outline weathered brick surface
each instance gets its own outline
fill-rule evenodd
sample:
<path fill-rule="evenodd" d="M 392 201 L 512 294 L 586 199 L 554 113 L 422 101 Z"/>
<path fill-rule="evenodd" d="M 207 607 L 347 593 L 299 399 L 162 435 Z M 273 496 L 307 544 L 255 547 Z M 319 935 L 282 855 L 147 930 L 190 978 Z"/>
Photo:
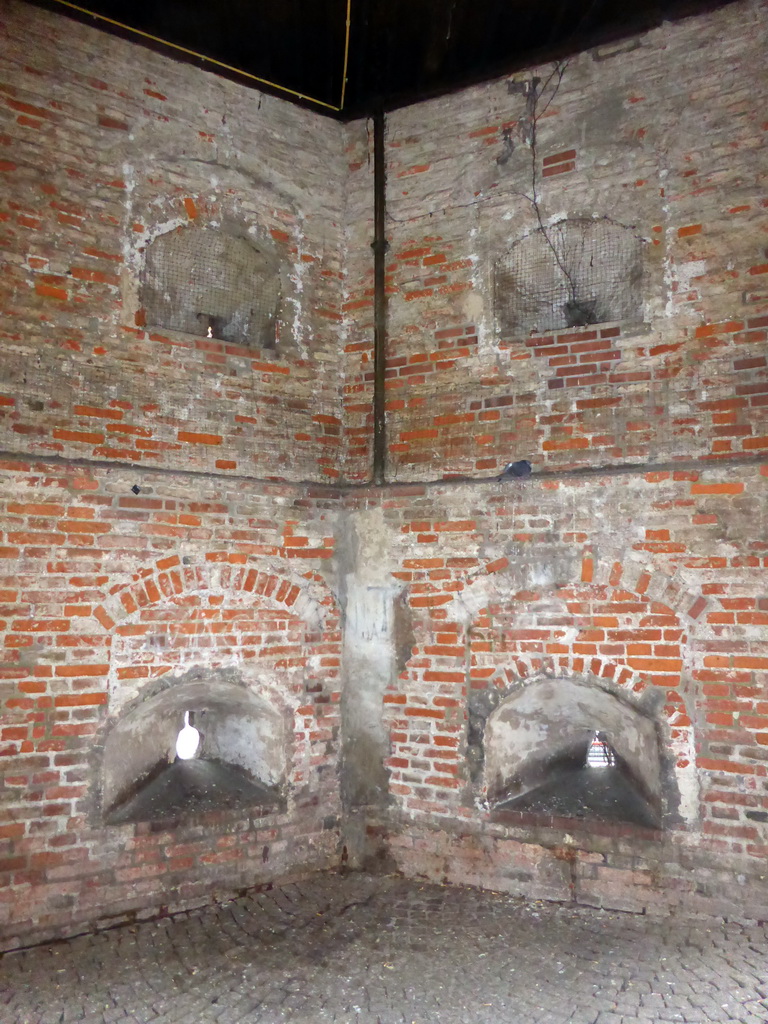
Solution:
<path fill-rule="evenodd" d="M 294 478 L 336 477 L 340 444 L 338 323 L 341 318 L 342 129 L 331 121 L 29 6 L 4 4 L 0 66 L 0 243 L 4 252 L 2 288 L 3 373 L 0 382 L 0 444 L 5 449 L 183 468 Z M 266 246 L 283 268 L 283 308 L 275 350 L 261 350 L 145 327 L 138 291 L 144 250 L 152 239 L 174 228 L 223 225 Z"/>
<path fill-rule="evenodd" d="M 759 169 L 766 156 L 766 80 L 753 72 L 765 63 L 765 8 L 759 3 L 734 5 L 713 15 L 669 25 L 616 46 L 587 52 L 568 61 L 555 96 L 551 65 L 394 112 L 387 118 L 389 351 L 387 375 L 388 439 L 393 479 L 493 473 L 513 458 L 527 457 L 537 465 L 595 465 L 674 458 L 762 454 L 768 445 L 766 197 Z M 516 338 L 503 331 L 494 310 L 493 264 L 516 241 L 538 227 L 534 193 L 545 225 L 564 217 L 611 217 L 644 239 L 643 322 L 594 325 Z M 351 429 L 358 433 L 366 421 L 362 389 L 371 383 L 370 349 L 354 344 L 359 374 L 347 382 Z M 348 309 L 367 323 L 371 302 L 369 262 L 361 244 L 359 265 L 350 260 Z M 524 87 L 535 77 L 548 84 L 539 102 L 535 153 L 526 142 L 531 122 Z M 358 134 L 350 179 L 367 189 L 366 137 Z"/>
<path fill-rule="evenodd" d="M 570 59 L 556 95 L 545 91 L 534 154 L 526 143 L 526 82 L 551 76 L 551 65 L 391 113 L 387 133 L 388 449 L 391 478 L 410 483 L 384 499 L 393 571 L 407 592 L 413 616 L 414 651 L 382 698 L 392 746 L 387 760 L 396 818 L 382 833 L 403 869 L 437 879 L 473 878 L 512 891 L 554 895 L 569 885 L 585 899 L 648 909 L 722 894 L 722 906 L 759 902 L 761 860 L 766 853 L 765 706 L 767 680 L 764 534 L 768 297 L 764 287 L 766 199 L 758 168 L 766 153 L 765 80 L 752 82 L 751 71 L 765 59 L 765 5 L 744 3 Z M 541 675 L 598 679 L 637 695 L 656 687 L 663 695 L 660 723 L 672 775 L 663 839 L 625 838 L 646 851 L 636 863 L 620 852 L 621 829 L 608 839 L 571 821 L 519 820 L 514 826 L 491 821 L 468 757 L 468 707 L 473 690 L 502 692 Z M 632 227 L 645 240 L 642 323 L 608 323 L 517 337 L 503 331 L 495 311 L 493 264 L 514 242 L 538 227 L 533 188 L 542 218 L 607 216 Z M 366 453 L 372 383 L 370 266 L 361 255 L 372 228 L 349 226 L 348 311 L 351 360 L 345 391 L 351 476 Z M 565 478 L 436 489 L 434 478 L 491 475 L 518 458 L 529 458 L 537 471 L 688 460 L 692 468 L 619 477 Z M 350 203 L 369 188 L 369 138 L 350 126 Z M 754 467 L 704 473 L 705 460 L 754 459 Z M 742 869 L 753 881 L 752 897 L 727 881 Z"/>
<path fill-rule="evenodd" d="M 743 3 L 571 61 L 539 131 L 537 183 L 545 216 L 610 214 L 648 237 L 644 324 L 599 325 L 521 338 L 501 337 L 493 318 L 492 263 L 502 249 L 533 225 L 525 190 L 531 153 L 520 139 L 505 162 L 504 135 L 520 118 L 521 92 L 501 81 L 392 114 L 389 120 L 388 412 L 391 488 L 344 489 L 340 482 L 369 480 L 372 430 L 372 175 L 367 127 L 337 125 L 33 8 L 12 2 L 3 9 L 1 177 L 4 311 L 0 381 L 0 635 L 1 715 L 0 928 L 7 945 L 212 898 L 213 893 L 283 878 L 362 856 L 360 819 L 370 818 L 369 844 L 386 847 L 405 872 L 545 897 L 651 911 L 686 906 L 761 915 L 768 836 L 768 647 L 765 401 L 764 197 L 756 181 L 766 128 L 762 81 L 733 71 L 757 65 L 763 4 Z M 485 780 L 470 758 L 470 701 L 542 677 L 589 680 L 655 704 L 664 762 L 663 827 L 658 833 L 521 814 L 500 820 L 487 810 Z M 166 677 L 233 668 L 285 718 L 289 739 L 286 811 L 259 817 L 220 811 L 173 824 L 105 826 L 100 799 L 102 743 L 121 712 Z M 140 247 L 164 226 L 239 218 L 254 224 L 286 262 L 289 306 L 275 353 L 151 331 L 136 322 Z M 370 805 L 346 816 L 342 795 L 352 767 L 371 766 Z M 538 471 L 526 480 L 449 482 L 448 475 L 488 476 L 522 456 Z"/>
<path fill-rule="evenodd" d="M 3 764 L 0 913 L 6 943 L 18 935 L 62 933 L 94 920 L 208 898 L 211 893 L 327 866 L 337 860 L 339 800 L 337 779 L 340 639 L 337 604 L 318 570 L 332 554 L 333 534 L 321 511 L 278 511 L 293 499 L 276 485 L 270 494 L 256 494 L 246 485 L 198 478 L 191 494 L 186 478 L 153 473 L 137 497 L 131 492 L 136 473 L 74 470 L 10 461 L 2 467 L 0 564 L 2 713 L 0 760 Z M 123 709 L 165 675 L 178 675 L 195 666 L 232 667 L 283 717 L 288 741 L 287 811 L 257 818 L 242 810 L 214 811 L 170 822 L 105 827 L 100 799 L 103 741 Z"/>
<path fill-rule="evenodd" d="M 404 870 L 558 898 L 571 882 L 558 854 L 567 833 L 574 837 L 580 899 L 661 910 L 708 887 L 710 901 L 733 873 L 757 880 L 765 859 L 768 780 L 765 751 L 768 656 L 764 586 L 766 469 L 705 470 L 463 486 L 403 487 L 379 499 L 383 522 L 377 540 L 407 601 L 413 644 L 384 693 L 380 712 L 389 735 L 389 790 L 394 808 L 385 833 Z M 266 493 L 250 484 L 199 479 L 156 473 L 68 470 L 12 461 L 4 467 L 0 546 L 3 644 L 4 882 L 6 934 L 51 934 L 112 913 L 151 907 L 331 863 L 338 857 L 338 756 L 341 636 L 338 625 L 336 546 L 362 501 L 357 495 L 304 498 L 286 485 L 272 484 Z M 660 724 L 671 771 L 664 838 L 643 839 L 632 827 L 601 828 L 529 817 L 494 823 L 483 803 L 483 781 L 471 778 L 467 756 L 469 696 L 473 688 L 509 686 L 540 675 L 601 679 L 638 693 L 657 687 L 664 696 Z M 122 708 L 164 673 L 237 665 L 260 692 L 293 721 L 289 812 L 256 821 L 223 812 L 167 831 L 101 824 L 99 794 L 101 740 Z M 136 497 L 129 489 L 135 479 L 146 489 Z M 713 861 L 721 881 L 710 883 Z"/>
<path fill-rule="evenodd" d="M 708 906 L 722 913 L 760 904 L 768 803 L 763 710 L 768 689 L 768 636 L 763 579 L 766 563 L 763 519 L 767 476 L 764 468 L 745 472 L 655 473 L 631 478 L 500 483 L 483 494 L 449 486 L 392 502 L 387 514 L 414 617 L 414 654 L 383 698 L 392 744 L 389 766 L 398 824 L 385 835 L 403 870 L 438 880 L 474 879 L 494 888 L 557 899 L 566 891 L 575 899 L 626 909 L 662 910 L 681 904 Z M 540 677 L 600 679 L 638 695 L 655 686 L 662 692 L 661 729 L 673 780 L 663 833 L 649 838 L 634 826 L 601 826 L 520 813 L 495 823 L 484 804 L 483 777 L 473 778 L 468 757 L 468 710 L 472 692 L 495 688 L 503 692 Z M 562 875 L 563 855 L 574 868 Z"/>
<path fill-rule="evenodd" d="M 344 151 L 347 182 L 345 197 L 345 269 L 342 338 L 344 349 L 344 377 L 342 385 L 342 403 L 344 428 L 343 477 L 350 481 L 365 482 L 371 479 L 373 420 L 373 275 L 374 271 L 370 245 L 374 234 L 372 197 L 373 193 L 373 145 L 371 135 L 366 125 L 354 123 L 345 127 Z"/>

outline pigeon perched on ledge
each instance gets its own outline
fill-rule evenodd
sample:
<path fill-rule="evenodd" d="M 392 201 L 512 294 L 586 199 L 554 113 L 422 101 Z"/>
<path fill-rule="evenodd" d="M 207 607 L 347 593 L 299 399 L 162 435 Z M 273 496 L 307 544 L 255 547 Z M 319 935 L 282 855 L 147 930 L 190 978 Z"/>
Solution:
<path fill-rule="evenodd" d="M 529 476 L 532 471 L 531 463 L 527 460 L 521 460 L 508 463 L 497 479 L 501 480 L 508 477 L 523 478 Z"/>

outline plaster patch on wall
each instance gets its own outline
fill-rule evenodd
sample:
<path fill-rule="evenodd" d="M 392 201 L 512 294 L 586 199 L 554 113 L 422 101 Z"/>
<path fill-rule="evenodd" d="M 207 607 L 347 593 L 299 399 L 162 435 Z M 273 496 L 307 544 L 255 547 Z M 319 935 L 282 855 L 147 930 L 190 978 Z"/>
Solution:
<path fill-rule="evenodd" d="M 676 262 L 675 272 L 679 290 L 684 292 L 689 290 L 694 280 L 706 274 L 707 270 L 707 262 L 704 260 L 694 260 L 686 262 L 680 261 Z"/>
<path fill-rule="evenodd" d="M 469 230 L 469 251 L 466 257 L 471 263 L 471 270 L 470 274 L 471 288 L 462 298 L 462 308 L 465 321 L 475 325 L 478 342 L 478 354 L 482 356 L 494 347 L 494 332 L 489 327 L 489 322 L 492 326 L 492 319 L 488 315 L 492 305 L 485 298 L 488 291 L 486 279 L 487 273 L 486 267 L 488 261 L 477 252 L 480 230 L 476 222 Z"/>
<path fill-rule="evenodd" d="M 303 315 L 304 289 L 304 277 L 307 265 L 302 259 L 302 251 L 300 242 L 295 243 L 296 256 L 289 279 L 293 285 L 293 293 L 285 299 L 287 305 L 293 306 L 292 334 L 298 343 L 301 357 L 306 359 L 309 354 L 307 335 L 308 325 Z M 298 236 L 302 238 L 302 232 L 297 232 Z"/>
<path fill-rule="evenodd" d="M 344 627 L 342 708 L 344 725 L 344 771 L 342 779 L 343 795 L 348 806 L 386 803 L 388 787 L 388 775 L 383 761 L 388 751 L 388 738 L 383 719 L 383 696 L 395 674 L 401 645 L 397 633 L 408 632 L 409 622 L 401 607 L 394 608 L 403 586 L 391 576 L 394 536 L 381 506 L 357 513 L 354 521 L 345 522 L 343 543 L 339 542 L 340 555 L 348 569 L 344 576 Z"/>

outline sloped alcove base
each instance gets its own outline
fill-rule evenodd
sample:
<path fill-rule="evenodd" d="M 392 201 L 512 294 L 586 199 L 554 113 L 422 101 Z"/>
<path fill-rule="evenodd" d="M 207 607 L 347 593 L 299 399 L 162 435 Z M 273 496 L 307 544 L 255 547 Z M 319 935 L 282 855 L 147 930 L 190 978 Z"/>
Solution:
<path fill-rule="evenodd" d="M 504 811 L 512 810 L 568 818 L 580 818 L 602 821 L 620 821 L 656 830 L 660 824 L 657 813 L 617 767 L 594 768 L 586 766 L 584 768 L 566 771 L 548 779 L 544 784 L 520 796 L 499 803 L 494 810 L 494 817 L 503 818 Z"/>
<path fill-rule="evenodd" d="M 112 809 L 106 818 L 107 824 L 165 820 L 182 816 L 187 817 L 206 812 L 240 807 L 247 808 L 250 816 L 257 817 L 283 809 L 282 803 L 274 791 L 255 780 L 240 766 L 212 759 L 179 760 L 161 767 L 131 795 L 118 806 Z"/>

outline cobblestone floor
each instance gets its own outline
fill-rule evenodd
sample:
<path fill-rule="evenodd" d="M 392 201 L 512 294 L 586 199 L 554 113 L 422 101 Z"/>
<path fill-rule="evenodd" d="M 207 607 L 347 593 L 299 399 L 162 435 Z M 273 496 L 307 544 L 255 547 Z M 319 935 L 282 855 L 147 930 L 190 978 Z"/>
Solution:
<path fill-rule="evenodd" d="M 0 1021 L 4 1024 L 209 1024 L 278 1024 L 326 1024 L 642 1024 L 660 1022 L 765 1024 L 768 1020 L 768 927 L 644 917 L 534 902 L 466 888 L 423 885 L 392 877 L 322 875 L 311 880 L 182 915 L 7 955 L 0 962 Z"/>

